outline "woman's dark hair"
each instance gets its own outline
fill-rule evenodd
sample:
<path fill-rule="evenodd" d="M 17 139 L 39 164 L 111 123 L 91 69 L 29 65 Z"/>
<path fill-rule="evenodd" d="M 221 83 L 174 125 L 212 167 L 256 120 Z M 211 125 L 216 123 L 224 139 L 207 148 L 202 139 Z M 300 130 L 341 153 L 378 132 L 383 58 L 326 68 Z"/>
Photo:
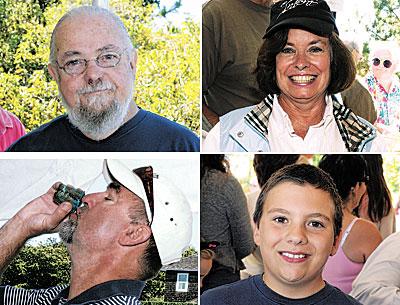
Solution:
<path fill-rule="evenodd" d="M 367 170 L 369 177 L 369 181 L 367 184 L 367 189 L 369 201 L 368 206 L 368 214 L 370 218 L 373 222 L 379 222 L 383 217 L 388 215 L 392 207 L 391 204 L 391 196 L 383 174 L 383 166 L 382 168 L 383 161 L 382 156 L 377 154 L 365 154 L 364 157 L 366 161 L 367 165 Z"/>
<path fill-rule="evenodd" d="M 288 28 L 278 31 L 265 39 L 259 51 L 256 68 L 254 72 L 256 76 L 259 87 L 265 94 L 280 94 L 280 90 L 278 87 L 276 80 L 276 57 L 283 49 L 287 42 L 289 30 Z M 334 31 L 328 36 L 331 52 L 330 75 L 330 82 L 327 88 L 327 94 L 334 94 L 342 91 L 350 87 L 354 80 L 356 75 L 356 68 L 351 53 Z"/>
<path fill-rule="evenodd" d="M 299 159 L 300 155 L 296 154 L 255 154 L 253 161 L 253 167 L 255 171 L 257 178 L 259 186 L 262 187 L 267 181 L 271 176 L 271 175 L 279 169 L 287 165 L 294 164 Z"/>
<path fill-rule="evenodd" d="M 259 228 L 260 223 L 263 213 L 264 204 L 269 192 L 276 186 L 285 182 L 291 182 L 301 186 L 309 184 L 315 188 L 327 192 L 333 201 L 334 207 L 334 216 L 333 229 L 335 238 L 338 236 L 341 230 L 343 213 L 342 208 L 342 200 L 338 193 L 333 180 L 326 172 L 314 166 L 306 164 L 293 164 L 284 167 L 275 172 L 262 187 L 261 191 L 256 203 L 255 211 L 253 215 L 253 220 L 258 228 Z"/>
<path fill-rule="evenodd" d="M 200 159 L 201 175 L 201 179 L 202 179 L 206 171 L 206 170 L 215 169 L 225 173 L 227 173 L 229 169 L 229 164 L 227 160 L 225 159 L 225 155 L 223 154 L 201 154 Z"/>
<path fill-rule="evenodd" d="M 368 174 L 367 173 L 367 167 L 366 163 L 364 159 L 361 155 L 340 155 L 324 155 L 319 163 L 319 167 L 330 175 L 334 181 L 338 190 L 339 194 L 344 202 L 349 195 L 352 187 L 356 186 L 356 184 L 362 182 L 366 182 Z"/>

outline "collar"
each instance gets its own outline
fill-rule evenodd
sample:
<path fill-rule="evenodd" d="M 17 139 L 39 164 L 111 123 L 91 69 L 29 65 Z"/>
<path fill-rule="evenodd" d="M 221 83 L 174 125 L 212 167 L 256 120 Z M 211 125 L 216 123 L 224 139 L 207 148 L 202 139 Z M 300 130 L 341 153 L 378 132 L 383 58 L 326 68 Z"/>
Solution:
<path fill-rule="evenodd" d="M 268 95 L 263 101 L 255 106 L 245 117 L 245 121 L 252 126 L 266 138 L 268 135 L 268 131 L 267 127 L 272 110 L 273 104 L 275 103 L 279 113 L 284 120 L 290 120 L 287 114 L 278 103 L 277 95 L 272 96 Z M 332 117 L 332 100 L 331 96 L 326 96 L 326 106 L 323 117 L 322 122 L 326 121 Z"/>
<path fill-rule="evenodd" d="M 333 94 L 326 99 L 327 103 L 327 108 L 325 111 L 324 118 L 327 118 L 327 110 L 332 111 L 333 109 L 333 116 L 335 120 L 342 138 L 345 144 L 346 148 L 349 152 L 361 151 L 367 141 L 369 141 L 376 137 L 376 131 L 373 126 L 363 119 L 357 116 L 348 108 L 339 102 Z M 268 95 L 262 102 L 258 104 L 249 112 L 244 117 L 245 122 L 251 126 L 260 133 L 263 138 L 268 141 L 268 128 L 267 128 L 273 105 L 274 99 L 277 100 L 275 96 Z M 330 108 L 330 101 L 332 101 L 332 108 Z"/>
<path fill-rule="evenodd" d="M 273 102 L 275 106 L 272 112 L 271 111 L 272 118 L 276 117 L 276 120 L 277 118 L 279 122 L 284 122 L 288 131 L 289 129 L 291 134 L 295 134 L 295 132 L 293 128 L 292 123 L 288 115 L 283 109 L 279 103 L 278 98 L 277 96 L 274 96 L 274 100 Z M 332 100 L 330 96 L 326 96 L 325 101 L 326 106 L 321 121 L 309 127 L 320 127 L 324 125 L 325 124 L 329 123 L 334 119 L 333 116 L 333 109 Z M 282 129 L 283 133 L 284 129 Z"/>
<path fill-rule="evenodd" d="M 5 110 L 1 108 L 0 109 L 0 135 L 4 134 L 6 132 L 6 128 L 13 128 L 13 123 L 10 114 Z"/>
<path fill-rule="evenodd" d="M 256 105 L 245 117 L 245 121 L 253 127 L 259 132 L 267 139 L 268 131 L 267 127 L 269 120 L 270 116 L 272 112 L 273 103 L 274 99 L 272 95 L 267 95 L 262 102 Z"/>
<path fill-rule="evenodd" d="M 115 296 L 125 295 L 137 297 L 139 299 L 142 291 L 145 285 L 145 282 L 136 280 L 113 280 L 95 286 L 83 292 L 79 295 L 72 299 L 62 304 L 66 305 L 79 304 L 84 304 L 90 301 L 97 301 L 109 298 Z M 61 300 L 65 300 L 68 298 L 69 290 L 69 286 L 62 290 L 53 300 L 51 304 L 54 305 L 58 305 Z"/>
<path fill-rule="evenodd" d="M 325 282 L 325 286 L 320 290 L 312 295 L 299 299 L 292 299 L 281 295 L 276 292 L 266 285 L 263 280 L 263 274 L 256 275 L 250 278 L 258 289 L 264 296 L 268 301 L 272 301 L 274 304 L 297 305 L 320 304 L 330 303 L 325 301 L 333 294 L 337 293 L 332 286 Z"/>
<path fill-rule="evenodd" d="M 338 101 L 334 95 L 332 95 L 333 105 L 333 115 L 337 124 L 339 131 L 348 151 L 353 152 L 362 151 L 365 144 L 376 137 L 376 130 L 370 123 L 354 114 L 350 109 L 343 105 Z"/>

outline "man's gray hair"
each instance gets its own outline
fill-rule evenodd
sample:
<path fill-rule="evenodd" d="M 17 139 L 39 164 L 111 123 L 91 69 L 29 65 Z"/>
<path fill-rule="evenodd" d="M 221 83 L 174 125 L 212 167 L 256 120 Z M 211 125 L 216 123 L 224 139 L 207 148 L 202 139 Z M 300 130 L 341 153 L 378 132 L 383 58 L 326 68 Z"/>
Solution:
<path fill-rule="evenodd" d="M 129 55 L 134 48 L 131 39 L 127 30 L 121 19 L 117 15 L 110 11 L 106 9 L 96 6 L 80 6 L 69 11 L 61 17 L 61 18 L 57 23 L 52 33 L 50 45 L 50 51 L 49 62 L 54 65 L 56 64 L 57 54 L 57 50 L 55 38 L 58 29 L 64 21 L 70 18 L 77 16 L 103 16 L 104 18 L 108 18 L 113 21 L 120 30 L 123 36 L 123 44 L 128 50 Z"/>

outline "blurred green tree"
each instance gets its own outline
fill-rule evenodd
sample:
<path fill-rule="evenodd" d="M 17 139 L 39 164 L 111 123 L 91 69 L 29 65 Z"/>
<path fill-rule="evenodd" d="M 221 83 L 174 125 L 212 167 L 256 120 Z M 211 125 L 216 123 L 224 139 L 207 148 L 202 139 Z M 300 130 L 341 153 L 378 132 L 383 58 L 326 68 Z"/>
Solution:
<path fill-rule="evenodd" d="M 376 40 L 383 40 L 381 41 L 391 40 L 396 39 L 394 40 L 400 41 L 400 0 L 374 0 L 374 5 L 376 13 L 376 19 L 368 30 L 372 33 L 372 38 Z"/>
<path fill-rule="evenodd" d="M 139 106 L 154 112 L 186 126 L 199 134 L 199 125 L 200 111 L 199 107 L 200 51 L 200 29 L 197 23 L 189 19 L 178 27 L 168 23 L 164 26 L 157 26 L 158 18 L 165 18 L 156 16 L 156 4 L 143 5 L 143 0 L 110 0 L 110 7 L 123 21 L 138 51 L 139 59 L 136 80 L 136 101 Z M 65 112 L 59 101 L 57 85 L 50 77 L 47 71 L 50 39 L 53 28 L 61 16 L 73 6 L 92 3 L 88 0 L 32 0 L 24 1 L 0 0 L 0 64 L 0 106 L 12 112 L 18 116 L 29 131 Z"/>
<path fill-rule="evenodd" d="M 15 286 L 20 288 L 31 289 L 47 288 L 59 285 L 69 285 L 70 275 L 70 268 L 71 264 L 68 252 L 62 242 L 58 242 L 55 238 L 50 238 L 36 245 L 25 245 L 11 263 L 4 273 L 1 279 L 1 284 Z M 164 296 L 165 284 L 165 272 L 160 272 L 156 277 L 147 282 L 141 300 L 162 300 Z M 190 248 L 183 253 L 183 257 L 189 256 L 196 253 L 195 248 Z"/>
<path fill-rule="evenodd" d="M 27 245 L 22 248 L 20 252 L 3 274 L 2 279 L 2 285 L 12 285 L 21 288 L 33 289 L 44 288 L 60 285 L 65 285 L 69 283 L 70 259 L 66 247 L 61 243 L 51 238 L 37 245 Z"/>

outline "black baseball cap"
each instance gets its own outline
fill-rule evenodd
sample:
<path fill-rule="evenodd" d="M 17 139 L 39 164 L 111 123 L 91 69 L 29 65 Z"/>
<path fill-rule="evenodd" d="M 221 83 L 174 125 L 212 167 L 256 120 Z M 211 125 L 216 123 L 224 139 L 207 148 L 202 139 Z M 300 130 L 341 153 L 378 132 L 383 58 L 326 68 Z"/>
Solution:
<path fill-rule="evenodd" d="M 335 19 L 327 3 L 322 0 L 286 0 L 275 3 L 271 8 L 271 21 L 263 38 L 269 37 L 272 34 L 283 28 L 296 28 L 305 30 L 320 36 L 324 36 L 333 32 L 340 34 L 336 26 Z"/>

